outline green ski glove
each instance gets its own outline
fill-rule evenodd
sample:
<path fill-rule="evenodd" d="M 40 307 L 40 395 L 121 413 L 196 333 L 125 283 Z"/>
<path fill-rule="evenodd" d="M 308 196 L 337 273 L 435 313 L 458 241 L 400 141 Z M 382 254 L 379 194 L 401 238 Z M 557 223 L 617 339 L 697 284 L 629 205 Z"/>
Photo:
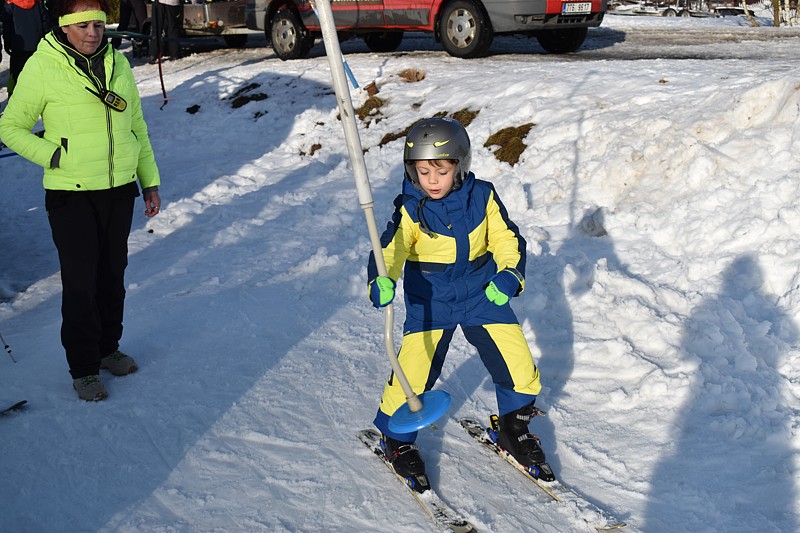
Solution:
<path fill-rule="evenodd" d="M 379 308 L 387 306 L 393 301 L 395 294 L 395 283 L 390 277 L 379 276 L 369 283 L 369 297 L 374 307 Z"/>
<path fill-rule="evenodd" d="M 516 275 L 508 270 L 503 270 L 492 277 L 486 287 L 485 292 L 487 298 L 492 302 L 499 306 L 507 304 L 510 298 L 514 296 L 519 288 L 520 284 L 519 280 Z"/>

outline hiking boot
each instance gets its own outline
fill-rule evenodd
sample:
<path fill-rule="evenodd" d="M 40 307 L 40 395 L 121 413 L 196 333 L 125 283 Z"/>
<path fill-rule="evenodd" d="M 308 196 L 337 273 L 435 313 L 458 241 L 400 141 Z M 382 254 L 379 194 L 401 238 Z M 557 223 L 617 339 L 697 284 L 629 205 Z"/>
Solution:
<path fill-rule="evenodd" d="M 105 399 L 108 395 L 107 391 L 100 380 L 98 375 L 90 375 L 81 378 L 73 379 L 73 387 L 77 392 L 80 398 L 80 399 L 88 401 L 99 401 Z"/>
<path fill-rule="evenodd" d="M 403 442 L 386 436 L 382 436 L 381 443 L 385 456 L 396 472 L 400 477 L 404 478 L 407 484 L 415 491 L 421 493 L 429 489 L 430 485 L 425 474 L 425 465 L 419 453 L 418 447 L 412 442 Z"/>
<path fill-rule="evenodd" d="M 498 418 L 498 426 L 497 445 L 515 458 L 524 467 L 545 463 L 546 459 L 538 438 L 529 432 L 528 424 L 537 411 L 533 403 Z"/>
<path fill-rule="evenodd" d="M 118 350 L 116 350 L 107 356 L 102 358 L 100 368 L 109 370 L 114 376 L 123 376 L 138 371 L 138 366 L 132 357 Z"/>

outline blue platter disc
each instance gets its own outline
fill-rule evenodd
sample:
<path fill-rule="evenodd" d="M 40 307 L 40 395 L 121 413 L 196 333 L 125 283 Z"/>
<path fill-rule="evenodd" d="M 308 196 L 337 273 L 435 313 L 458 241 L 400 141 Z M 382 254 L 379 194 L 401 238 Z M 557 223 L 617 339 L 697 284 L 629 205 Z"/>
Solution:
<path fill-rule="evenodd" d="M 403 404 L 389 419 L 388 426 L 391 431 L 398 433 L 410 433 L 416 431 L 432 424 L 445 414 L 451 402 L 451 397 L 447 392 L 440 390 L 430 390 L 418 396 L 422 404 L 422 409 L 412 413 L 409 407 L 408 403 Z"/>

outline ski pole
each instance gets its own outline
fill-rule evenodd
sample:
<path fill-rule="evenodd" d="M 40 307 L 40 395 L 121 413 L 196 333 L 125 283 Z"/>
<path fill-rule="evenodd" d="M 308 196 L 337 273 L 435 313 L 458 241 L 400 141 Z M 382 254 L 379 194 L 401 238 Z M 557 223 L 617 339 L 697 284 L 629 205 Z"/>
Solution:
<path fill-rule="evenodd" d="M 1 332 L 0 335 L 0 341 L 2 341 L 5 350 L 8 354 L 12 361 L 12 362 L 16 363 L 17 362 L 13 356 L 9 345 L 5 340 Z"/>
<path fill-rule="evenodd" d="M 164 40 L 162 36 L 162 26 L 163 21 L 160 20 L 159 15 L 158 0 L 154 0 L 152 10 L 153 23 L 155 30 L 155 43 L 157 53 L 156 58 L 163 99 L 162 100 L 162 104 L 159 109 L 162 110 L 169 100 L 166 90 L 164 80 L 162 66 L 162 45 Z"/>
<path fill-rule="evenodd" d="M 343 59 L 337 37 L 330 0 L 315 0 L 319 8 L 318 14 L 336 96 L 347 147 L 354 174 L 360 204 L 366 218 L 373 252 L 379 276 L 388 276 L 377 226 L 374 214 L 372 194 L 350 94 L 345 77 Z M 398 433 L 408 433 L 431 424 L 445 413 L 451 401 L 449 394 L 441 390 L 431 390 L 419 395 L 425 397 L 425 402 L 414 392 L 398 361 L 393 340 L 393 305 L 389 304 L 384 309 L 385 322 L 384 327 L 384 338 L 387 355 L 395 377 L 403 389 L 407 402 L 390 417 L 389 428 Z"/>

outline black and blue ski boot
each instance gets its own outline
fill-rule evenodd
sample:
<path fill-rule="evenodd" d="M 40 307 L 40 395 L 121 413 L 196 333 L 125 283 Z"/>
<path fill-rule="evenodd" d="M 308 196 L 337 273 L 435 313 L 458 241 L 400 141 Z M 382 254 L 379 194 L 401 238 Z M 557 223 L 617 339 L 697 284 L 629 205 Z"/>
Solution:
<path fill-rule="evenodd" d="M 498 417 L 497 424 L 497 445 L 507 452 L 523 466 L 528 467 L 541 464 L 547 462 L 538 437 L 530 433 L 527 425 L 538 412 L 533 402 L 528 405 L 502 416 Z"/>
<path fill-rule="evenodd" d="M 430 485 L 425 474 L 425 465 L 423 460 L 420 455 L 419 450 L 415 443 L 411 442 L 402 442 L 387 436 L 383 435 L 381 439 L 381 446 L 388 461 L 392 466 L 397 474 L 404 479 L 411 489 L 417 492 L 422 493 L 429 489 Z"/>

